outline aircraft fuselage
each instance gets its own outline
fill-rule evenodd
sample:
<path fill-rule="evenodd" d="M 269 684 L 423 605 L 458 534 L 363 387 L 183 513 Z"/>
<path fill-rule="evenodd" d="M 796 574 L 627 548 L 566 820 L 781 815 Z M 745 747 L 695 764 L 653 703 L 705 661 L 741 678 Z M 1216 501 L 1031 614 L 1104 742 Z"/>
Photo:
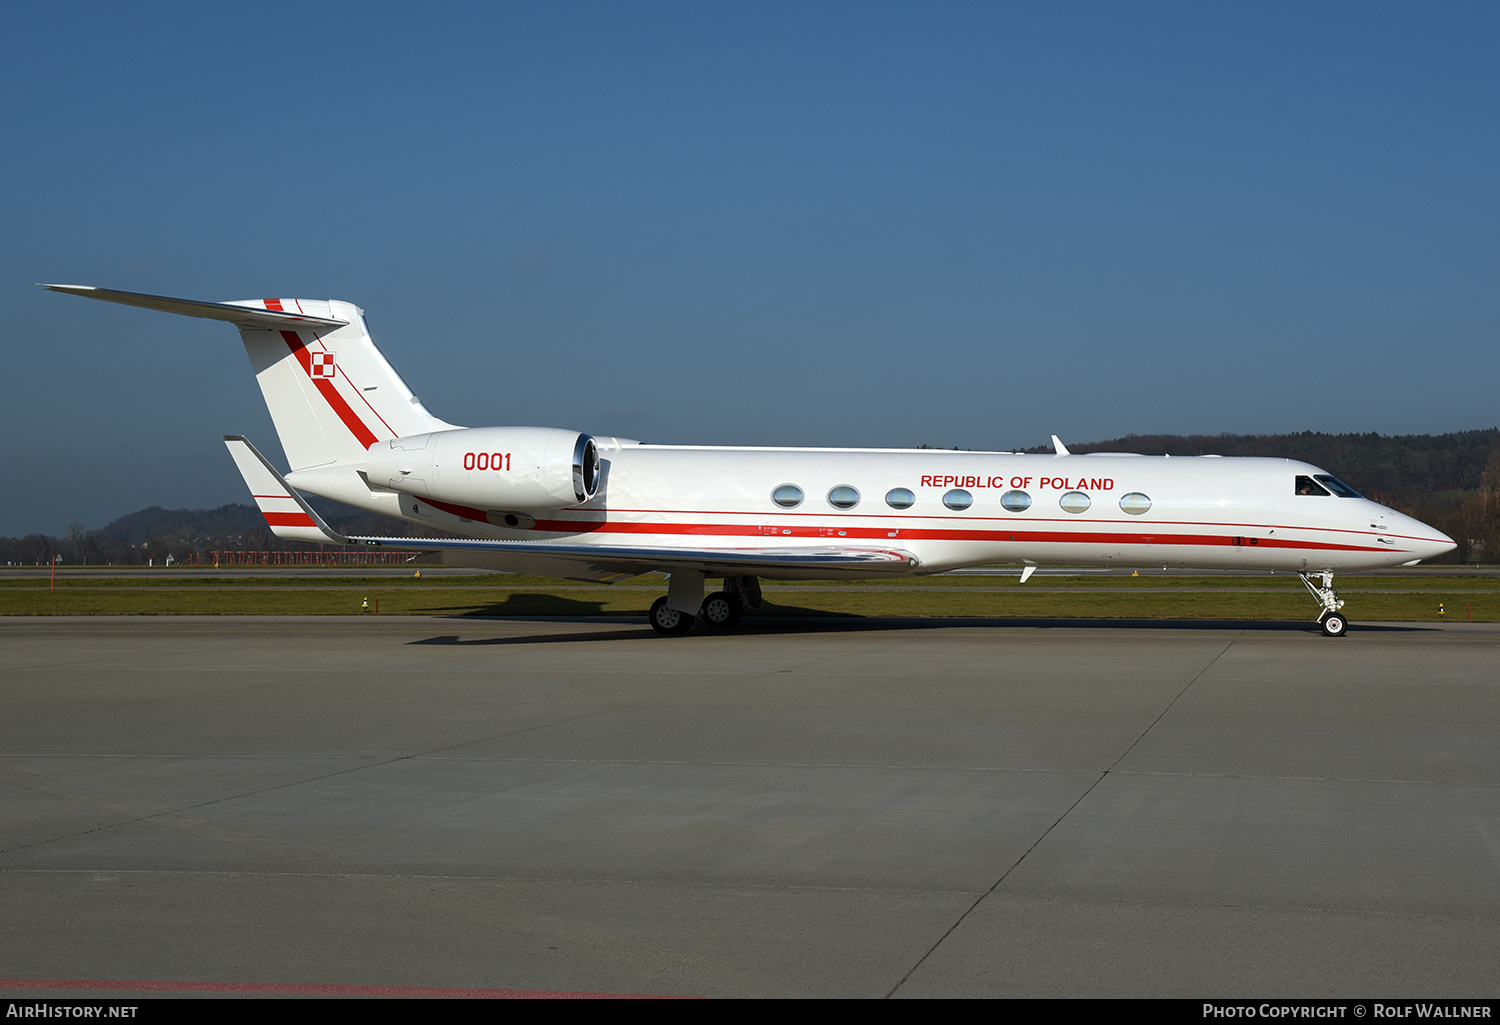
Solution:
<path fill-rule="evenodd" d="M 1451 551 L 1452 540 L 1417 520 L 1362 497 L 1338 495 L 1317 481 L 1327 471 L 1285 458 L 1159 457 L 1121 454 L 1053 455 L 955 451 L 704 447 L 642 445 L 598 439 L 602 466 L 598 494 L 585 505 L 528 515 L 447 500 L 452 495 L 476 496 L 482 479 L 514 471 L 432 465 L 423 494 L 404 496 L 396 516 L 482 537 L 673 547 L 798 547 L 810 544 L 887 545 L 913 553 L 918 564 L 872 567 L 868 573 L 930 572 L 994 562 L 1231 568 L 1322 572 L 1397 566 Z M 759 574 L 773 578 L 864 574 L 789 570 Z M 1316 493 L 1297 494 L 1298 479 L 1315 481 Z M 516 515 L 518 527 L 507 527 L 505 516 Z M 379 511 L 393 512 L 389 498 Z"/>

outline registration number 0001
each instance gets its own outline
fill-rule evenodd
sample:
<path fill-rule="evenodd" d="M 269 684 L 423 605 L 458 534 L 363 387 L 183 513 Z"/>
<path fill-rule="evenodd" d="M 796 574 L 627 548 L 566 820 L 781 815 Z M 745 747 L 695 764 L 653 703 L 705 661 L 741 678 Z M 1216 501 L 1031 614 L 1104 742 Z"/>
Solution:
<path fill-rule="evenodd" d="M 511 454 L 498 452 L 465 452 L 463 459 L 463 466 L 466 471 L 480 470 L 510 471 Z"/>

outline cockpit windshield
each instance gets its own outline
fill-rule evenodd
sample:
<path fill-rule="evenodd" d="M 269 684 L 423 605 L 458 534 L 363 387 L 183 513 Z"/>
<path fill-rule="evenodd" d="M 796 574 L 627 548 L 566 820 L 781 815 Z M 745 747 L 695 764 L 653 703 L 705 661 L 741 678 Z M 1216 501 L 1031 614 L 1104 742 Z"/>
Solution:
<path fill-rule="evenodd" d="M 1362 497 L 1358 492 L 1332 475 L 1320 474 L 1315 478 L 1336 495 L 1340 497 L 1347 497 L 1358 498 Z"/>

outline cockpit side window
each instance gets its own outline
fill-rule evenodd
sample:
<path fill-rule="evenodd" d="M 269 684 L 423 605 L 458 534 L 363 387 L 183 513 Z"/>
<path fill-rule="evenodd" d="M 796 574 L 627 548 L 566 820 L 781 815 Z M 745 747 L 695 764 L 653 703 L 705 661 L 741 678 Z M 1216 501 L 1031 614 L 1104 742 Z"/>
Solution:
<path fill-rule="evenodd" d="M 1351 487 L 1331 475 L 1319 474 L 1315 478 L 1336 495 L 1340 497 L 1351 497 L 1358 498 L 1362 496 Z"/>
<path fill-rule="evenodd" d="M 1326 497 L 1330 494 L 1310 476 L 1298 475 L 1295 482 L 1295 494 L 1302 496 L 1321 496 Z"/>

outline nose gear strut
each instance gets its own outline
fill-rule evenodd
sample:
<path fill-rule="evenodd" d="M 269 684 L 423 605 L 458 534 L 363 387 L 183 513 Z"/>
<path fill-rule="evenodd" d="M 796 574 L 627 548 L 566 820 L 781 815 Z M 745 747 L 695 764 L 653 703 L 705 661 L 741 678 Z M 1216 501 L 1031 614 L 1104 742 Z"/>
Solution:
<path fill-rule="evenodd" d="M 1321 586 L 1315 585 L 1310 578 L 1314 575 L 1307 572 L 1298 572 L 1299 579 L 1323 608 L 1317 619 L 1325 636 L 1335 637 L 1344 635 L 1347 630 L 1347 619 L 1340 614 L 1345 602 L 1337 596 L 1332 586 L 1333 572 L 1325 571 L 1318 574 L 1321 579 Z"/>

